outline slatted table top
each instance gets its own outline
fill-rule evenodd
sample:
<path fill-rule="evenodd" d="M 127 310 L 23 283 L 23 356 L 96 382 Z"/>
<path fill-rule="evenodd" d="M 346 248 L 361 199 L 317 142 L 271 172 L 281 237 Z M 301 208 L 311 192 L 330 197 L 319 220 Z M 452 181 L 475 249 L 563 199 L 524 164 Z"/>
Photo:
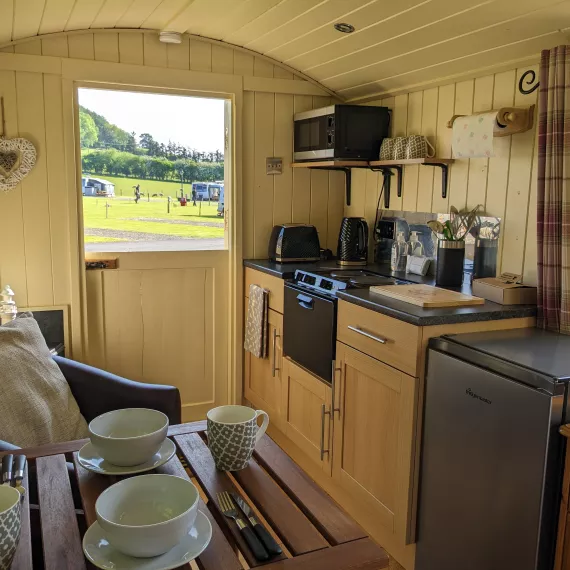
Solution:
<path fill-rule="evenodd" d="M 213 533 L 209 546 L 195 562 L 181 567 L 186 570 L 197 567 L 203 570 L 236 570 L 263 565 L 269 570 L 374 570 L 388 567 L 388 556 L 322 489 L 266 435 L 259 443 L 252 460 L 246 469 L 231 474 L 217 470 L 206 444 L 205 421 L 170 427 L 169 434 L 177 446 L 178 455 L 154 472 L 192 478 L 200 488 L 202 497 L 199 508 L 211 521 Z M 30 497 L 36 496 L 33 488 L 27 493 L 24 503 L 21 538 L 12 570 L 81 570 L 94 568 L 83 556 L 81 540 L 86 529 L 96 520 L 95 502 L 100 493 L 121 478 L 94 474 L 81 467 L 77 460 L 77 452 L 87 440 L 83 440 L 21 450 L 28 457 L 28 468 L 37 472 L 37 505 L 30 505 Z M 225 490 L 239 493 L 253 508 L 283 548 L 284 553 L 263 563 L 257 562 L 241 537 L 235 523 L 221 514 L 216 499 L 217 493 Z M 66 460 L 73 462 L 82 505 L 80 510 L 74 503 Z M 24 485 L 29 486 L 27 472 Z"/>

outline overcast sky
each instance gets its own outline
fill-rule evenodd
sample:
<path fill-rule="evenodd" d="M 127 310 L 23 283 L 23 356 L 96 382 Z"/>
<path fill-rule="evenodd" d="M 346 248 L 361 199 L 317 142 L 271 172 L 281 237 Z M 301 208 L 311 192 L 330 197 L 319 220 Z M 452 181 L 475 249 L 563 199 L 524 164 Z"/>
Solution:
<path fill-rule="evenodd" d="M 223 150 L 224 142 L 224 100 L 192 97 L 93 89 L 79 89 L 79 104 L 103 116 L 111 123 L 130 133 L 134 131 L 138 134 L 149 133 L 158 141 L 166 144 L 169 140 L 200 151 L 208 151 Z"/>

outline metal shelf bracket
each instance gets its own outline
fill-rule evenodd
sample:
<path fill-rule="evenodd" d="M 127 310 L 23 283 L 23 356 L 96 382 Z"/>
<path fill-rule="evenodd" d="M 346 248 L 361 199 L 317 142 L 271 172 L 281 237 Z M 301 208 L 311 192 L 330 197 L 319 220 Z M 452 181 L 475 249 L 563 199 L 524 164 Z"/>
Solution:
<path fill-rule="evenodd" d="M 432 166 L 441 168 L 442 172 L 442 198 L 447 198 L 448 179 L 449 165 L 445 163 L 438 163 L 435 162 L 431 163 L 426 163 L 422 166 Z"/>
<path fill-rule="evenodd" d="M 401 199 L 402 194 L 403 167 L 400 165 L 391 165 L 376 168 L 370 167 L 371 170 L 375 172 L 382 172 L 384 179 L 384 205 L 385 209 L 389 209 L 391 188 L 391 177 L 394 175 L 393 170 L 397 171 L 397 196 Z"/>

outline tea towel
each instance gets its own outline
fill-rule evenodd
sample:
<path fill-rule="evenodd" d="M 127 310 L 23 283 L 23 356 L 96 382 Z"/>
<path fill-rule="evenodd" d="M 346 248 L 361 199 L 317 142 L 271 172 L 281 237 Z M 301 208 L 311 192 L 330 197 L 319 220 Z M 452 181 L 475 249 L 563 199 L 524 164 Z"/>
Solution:
<path fill-rule="evenodd" d="M 268 298 L 269 292 L 258 285 L 251 284 L 249 291 L 249 300 L 247 320 L 245 331 L 244 349 L 250 352 L 258 358 L 266 358 L 268 354 Z"/>

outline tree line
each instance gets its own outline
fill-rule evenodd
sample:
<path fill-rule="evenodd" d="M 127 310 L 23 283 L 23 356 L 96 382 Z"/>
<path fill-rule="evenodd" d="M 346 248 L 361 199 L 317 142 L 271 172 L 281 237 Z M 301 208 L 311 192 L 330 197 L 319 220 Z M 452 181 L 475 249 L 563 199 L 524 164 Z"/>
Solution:
<path fill-rule="evenodd" d="M 79 113 L 82 156 L 82 167 L 84 172 L 166 181 L 166 180 L 190 182 L 195 180 L 212 181 L 224 179 L 223 153 L 219 150 L 212 152 L 201 152 L 170 141 L 166 145 L 157 141 L 148 133 L 144 133 L 137 137 L 136 133 L 129 133 L 109 122 L 102 116 L 84 107 L 80 107 Z"/>

